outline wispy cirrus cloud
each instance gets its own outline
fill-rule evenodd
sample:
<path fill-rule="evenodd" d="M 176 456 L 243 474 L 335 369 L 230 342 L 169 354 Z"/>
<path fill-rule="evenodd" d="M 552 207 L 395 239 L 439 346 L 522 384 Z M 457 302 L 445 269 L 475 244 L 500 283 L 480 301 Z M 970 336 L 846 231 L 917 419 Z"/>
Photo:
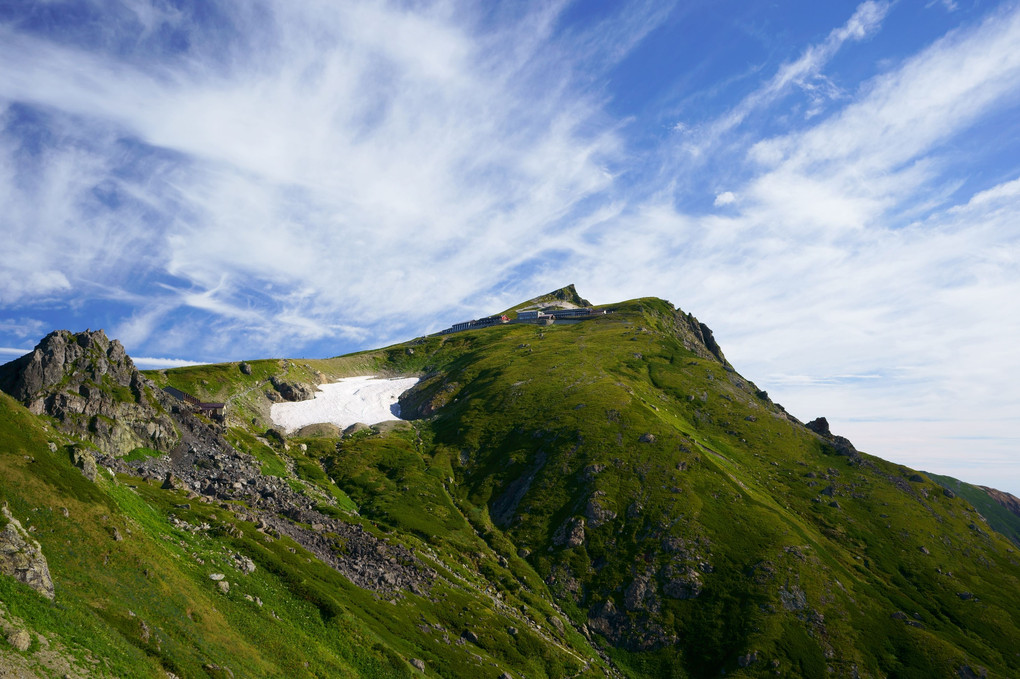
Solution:
<path fill-rule="evenodd" d="M 12 319 L 104 301 L 105 321 L 134 354 L 232 359 L 308 352 L 324 355 L 405 338 L 500 308 L 571 281 L 596 302 L 646 295 L 666 296 L 711 324 L 733 363 L 802 418 L 823 414 L 861 447 L 880 454 L 949 456 L 964 426 L 991 436 L 1001 472 L 1008 428 L 1016 426 L 1018 360 L 1009 338 L 1020 335 L 1018 244 L 1020 166 L 1008 157 L 1020 96 L 1020 11 L 1008 1 L 981 16 L 946 2 L 938 10 L 867 0 L 808 34 L 795 56 L 770 69 L 759 60 L 719 74 L 719 82 L 750 84 L 732 101 L 721 86 L 699 95 L 707 114 L 684 122 L 651 151 L 635 119 L 613 119 L 610 104 L 623 88 L 612 70 L 677 16 L 688 40 L 698 8 L 642 3 L 571 23 L 581 4 L 539 3 L 510 11 L 467 3 L 214 2 L 170 7 L 136 1 L 83 3 L 85 19 L 56 31 L 31 20 L 0 22 L 0 226 L 20 252 L 0 265 L 0 305 Z M 960 22 L 911 52 L 891 51 L 882 34 L 909 12 L 946 17 L 948 9 Z"/>
<path fill-rule="evenodd" d="M 1020 79 L 1020 12 L 1009 6 L 973 26 L 953 32 L 895 68 L 864 83 L 853 97 L 829 117 L 748 145 L 742 180 L 714 198 L 718 214 L 686 212 L 671 201 L 657 201 L 600 224 L 600 246 L 633 263 L 628 273 L 605 263 L 586 276 L 584 263 L 572 272 L 584 289 L 611 295 L 598 282 L 607 279 L 637 295 L 655 293 L 648 281 L 679 291 L 679 302 L 711 323 L 731 360 L 795 413 L 807 418 L 825 414 L 862 448 L 924 466 L 927 459 L 943 464 L 962 451 L 945 432 L 963 427 L 977 428 L 996 441 L 996 475 L 1015 489 L 1020 488 L 1020 467 L 1005 456 L 1010 431 L 1020 425 L 1015 410 L 1020 361 L 1009 340 L 1020 335 L 1020 169 L 1014 164 L 1001 182 L 969 196 L 956 178 L 962 170 L 956 146 L 982 121 L 1017 109 Z"/>
<path fill-rule="evenodd" d="M 232 42 L 229 66 L 212 60 L 222 49 L 207 46 L 208 30 L 178 13 L 171 19 L 194 40 L 186 52 L 161 62 L 146 52 L 129 61 L 99 50 L 88 51 L 5 29 L 0 61 L 19 65 L 0 76 L 0 96 L 44 110 L 50 126 L 87 131 L 89 144 L 72 135 L 52 140 L 30 160 L 38 167 L 37 190 L 13 189 L 9 202 L 19 207 L 27 257 L 24 268 L 6 277 L 5 294 L 12 303 L 47 288 L 65 293 L 94 276 L 109 280 L 136 255 L 153 286 L 152 300 L 123 327 L 139 341 L 158 336 L 168 317 L 183 308 L 196 310 L 277 347 L 289 341 L 358 334 L 366 313 L 424 318 L 449 305 L 431 292 L 441 284 L 455 301 L 486 287 L 493 274 L 512 270 L 536 255 L 535 230 L 555 229 L 580 200 L 605 188 L 612 179 L 603 164 L 619 145 L 611 126 L 594 125 L 599 104 L 572 87 L 570 68 L 548 34 L 556 13 L 541 8 L 514 23 L 479 31 L 472 17 L 447 6 L 420 14 L 398 6 L 358 3 L 325 7 L 271 2 L 232 18 L 237 35 L 261 37 L 260 43 Z M 131 5 L 149 33 L 167 18 L 148 14 Z M 40 189 L 58 195 L 58 200 L 37 200 Z M 84 224 L 80 218 L 96 202 L 102 203 Z M 109 198 L 96 197 L 96 188 L 106 186 Z M 24 166 L 26 160 L 12 158 L 7 167 Z M 67 253 L 54 269 L 54 251 Z"/>
<path fill-rule="evenodd" d="M 690 157 L 699 158 L 712 150 L 749 117 L 766 109 L 795 88 L 807 94 L 812 102 L 805 117 L 811 118 L 818 114 L 826 101 L 838 98 L 843 93 L 823 72 L 825 65 L 849 42 L 858 42 L 866 39 L 880 29 L 883 20 L 891 8 L 891 3 L 868 0 L 859 5 L 846 23 L 832 30 L 824 41 L 808 46 L 798 58 L 781 65 L 774 75 L 720 116 L 697 127 L 694 134 L 685 137 L 683 148 Z"/>

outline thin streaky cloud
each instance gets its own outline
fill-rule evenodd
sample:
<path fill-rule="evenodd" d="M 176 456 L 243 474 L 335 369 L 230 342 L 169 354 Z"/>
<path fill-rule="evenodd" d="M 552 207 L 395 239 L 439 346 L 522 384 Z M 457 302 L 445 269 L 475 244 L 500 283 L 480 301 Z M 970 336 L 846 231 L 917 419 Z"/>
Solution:
<path fill-rule="evenodd" d="M 1020 335 L 1020 167 L 1015 160 L 1020 79 L 1020 12 L 1013 1 L 988 5 L 869 2 L 778 13 L 765 5 L 747 6 L 739 19 L 687 5 L 643 2 L 603 11 L 583 3 L 533 3 L 512 11 L 469 3 L 204 3 L 200 17 L 191 5 L 86 3 L 94 24 L 49 28 L 8 21 L 0 30 L 0 226 L 20 251 L 0 264 L 1 343 L 16 347 L 55 325 L 106 326 L 140 356 L 211 360 L 296 355 L 334 355 L 402 340 L 494 311 L 572 281 L 595 303 L 649 295 L 664 296 L 711 325 L 732 363 L 802 419 L 822 415 L 863 449 L 904 460 L 951 457 L 951 436 L 989 436 L 982 459 L 997 460 L 1016 421 L 1020 364 L 1010 339 Z M 783 39 L 794 57 L 778 66 L 740 42 L 715 43 L 744 18 Z M 622 101 L 648 91 L 631 118 L 611 113 Z M 680 95 L 701 110 L 660 107 Z M 676 72 L 679 54 L 699 76 Z M 910 41 L 890 33 L 910 24 Z"/>
<path fill-rule="evenodd" d="M 759 88 L 744 98 L 721 117 L 699 126 L 696 139 L 687 142 L 684 146 L 686 153 L 696 158 L 704 155 L 717 144 L 719 140 L 739 126 L 756 111 L 760 111 L 796 87 L 820 94 L 826 92 L 833 94 L 832 84 L 820 76 L 827 62 L 833 58 L 847 42 L 861 41 L 878 31 L 891 7 L 891 3 L 869 0 L 860 4 L 845 24 L 831 31 L 825 41 L 808 47 L 798 59 L 782 65 L 771 79 Z"/>

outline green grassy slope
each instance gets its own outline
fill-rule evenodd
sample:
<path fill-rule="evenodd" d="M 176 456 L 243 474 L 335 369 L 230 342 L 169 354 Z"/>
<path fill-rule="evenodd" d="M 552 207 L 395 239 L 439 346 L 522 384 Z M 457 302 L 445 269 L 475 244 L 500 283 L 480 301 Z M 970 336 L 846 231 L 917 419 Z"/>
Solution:
<path fill-rule="evenodd" d="M 198 502 L 185 511 L 174 506 L 186 500 L 138 480 L 101 473 L 97 483 L 90 482 L 72 465 L 63 440 L 5 395 L 0 393 L 0 466 L 0 496 L 42 545 L 57 591 L 54 603 L 9 578 L 0 578 L 0 597 L 8 611 L 24 620 L 30 629 L 66 646 L 83 666 L 104 677 L 161 676 L 166 669 L 180 676 L 217 676 L 216 666 L 225 667 L 242 676 L 410 676 L 405 661 L 380 643 L 354 615 L 325 615 L 313 599 L 291 585 L 307 580 L 341 592 L 346 585 L 334 571 L 314 569 L 291 553 L 284 541 L 259 541 L 253 526 L 237 526 L 226 511 Z M 235 553 L 249 554 L 262 567 L 244 576 L 232 564 Z M 223 572 L 233 585 L 225 595 L 208 575 Z M 195 526 L 209 524 L 209 529 L 192 532 L 171 524 L 170 515 Z M 48 448 L 49 440 L 60 444 L 55 453 Z M 245 595 L 261 599 L 261 608 Z M 239 530 L 249 537 L 232 537 Z M 94 669 L 88 658 L 99 660 Z"/>
<path fill-rule="evenodd" d="M 977 509 L 987 522 L 989 528 L 998 532 L 1010 539 L 1015 545 L 1020 546 L 1020 517 L 1010 511 L 997 501 L 981 488 L 950 477 L 933 474 L 925 472 L 929 478 L 963 498 Z"/>
<path fill-rule="evenodd" d="M 704 346 L 697 322 L 661 300 L 642 299 L 615 305 L 612 314 L 585 322 L 547 326 L 509 325 L 428 338 L 370 352 L 324 360 L 253 361 L 248 375 L 235 363 L 149 373 L 157 382 L 228 404 L 228 440 L 260 461 L 264 473 L 287 478 L 327 513 L 413 550 L 438 575 L 430 594 L 389 599 L 354 586 L 286 538 L 269 538 L 219 504 L 201 502 L 127 476 L 90 483 L 70 463 L 64 440 L 18 405 L 0 394 L 0 495 L 23 523 L 29 520 L 49 560 L 58 593 L 55 603 L 0 577 L 0 598 L 12 611 L 83 658 L 90 652 L 108 676 L 214 676 L 219 665 L 241 676 L 413 676 L 410 658 L 423 659 L 428 677 L 599 677 L 619 672 L 630 677 L 901 677 L 1020 676 L 1020 568 L 1014 546 L 988 526 L 963 493 L 953 494 L 913 471 L 867 455 L 845 455 L 792 419 Z M 401 402 L 414 423 L 341 437 L 267 437 L 269 377 L 309 383 L 355 374 L 419 374 L 423 379 Z M 259 568 L 248 576 L 236 571 L 234 554 L 249 556 Z M 208 575 L 223 572 L 232 585 L 225 595 Z"/>
<path fill-rule="evenodd" d="M 636 676 L 706 676 L 710 674 L 819 676 L 955 674 L 962 666 L 979 665 L 1006 677 L 1020 671 L 1014 649 L 1018 632 L 1017 568 L 1011 545 L 986 528 L 970 505 L 905 469 L 871 457 L 845 458 L 760 396 L 756 388 L 715 360 L 684 346 L 683 317 L 661 300 L 638 300 L 597 321 L 554 327 L 510 326 L 463 334 L 463 349 L 411 397 L 420 405 L 442 404 L 428 422 L 437 454 L 452 462 L 458 500 L 481 511 L 487 524 L 522 550 L 574 621 L 599 630 L 612 642 L 618 662 Z M 583 540 L 565 539 L 584 519 Z"/>
<path fill-rule="evenodd" d="M 435 546 L 453 545 L 442 555 L 413 534 L 392 536 L 393 526 L 364 524 L 378 534 L 411 544 L 441 575 L 427 596 L 408 595 L 390 600 L 356 587 L 286 537 L 274 539 L 234 516 L 229 505 L 202 502 L 143 480 L 101 472 L 96 483 L 90 482 L 71 463 L 66 439 L 8 397 L 0 393 L 0 497 L 41 544 L 58 592 L 53 603 L 13 579 L 0 577 L 0 600 L 8 614 L 19 617 L 28 629 L 68 649 L 68 655 L 89 675 L 122 677 L 163 677 L 167 670 L 180 677 L 225 676 L 307 677 L 402 677 L 417 673 L 408 662 L 423 658 L 430 675 L 496 677 L 510 667 L 534 677 L 572 677 L 596 654 L 573 632 L 544 632 L 533 622 L 557 615 L 547 598 L 507 576 L 522 598 L 498 595 L 470 561 L 498 563 L 496 557 L 451 505 L 449 527 Z M 331 485 L 316 462 L 295 448 L 262 451 L 263 456 L 286 456 L 304 482 Z M 398 434 L 389 442 L 385 436 L 371 435 L 373 444 L 402 449 L 408 442 Z M 257 566 L 253 574 L 238 571 L 236 555 L 248 556 Z M 226 593 L 208 576 L 221 572 L 231 587 Z M 474 644 L 459 639 L 469 629 L 477 638 Z M 311 453 L 323 442 L 309 439 Z M 16 651 L 0 648 L 0 668 L 5 654 Z M 603 676 L 594 666 L 587 676 Z"/>

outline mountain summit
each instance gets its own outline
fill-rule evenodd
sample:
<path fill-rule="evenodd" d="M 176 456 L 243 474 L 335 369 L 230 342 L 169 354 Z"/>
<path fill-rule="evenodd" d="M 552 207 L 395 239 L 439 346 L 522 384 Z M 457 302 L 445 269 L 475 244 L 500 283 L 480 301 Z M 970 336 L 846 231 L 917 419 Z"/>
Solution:
<path fill-rule="evenodd" d="M 510 308 L 507 312 L 531 309 L 545 309 L 580 308 L 593 306 L 590 302 L 580 296 L 576 290 L 574 283 L 570 285 L 536 297 Z"/>
<path fill-rule="evenodd" d="M 528 316 L 334 359 L 253 361 L 152 372 L 127 381 L 136 407 L 144 395 L 156 413 L 165 412 L 179 441 L 171 450 L 103 448 L 93 426 L 72 426 L 41 406 L 78 394 L 82 412 L 119 421 L 100 401 L 124 388 L 118 368 L 99 369 L 118 345 L 58 332 L 39 353 L 0 368 L 0 382 L 19 400 L 0 394 L 0 495 L 50 563 L 54 601 L 12 578 L 0 577 L 3 622 L 45 637 L 53 654 L 80 674 L 125 676 L 604 677 L 800 677 L 1017 676 L 1020 672 L 1020 569 L 1010 531 L 1020 527 L 1016 514 L 996 515 L 995 530 L 969 499 L 989 496 L 980 488 L 929 476 L 859 451 L 821 418 L 804 425 L 731 367 L 707 326 L 666 301 L 647 297 L 532 322 Z M 346 428 L 315 424 L 288 435 L 272 426 L 273 403 L 310 397 L 322 382 L 368 374 L 421 378 L 399 401 L 403 420 Z M 514 307 L 511 311 L 592 307 L 570 286 Z M 223 405 L 222 417 L 182 406 L 193 402 Z M 96 460 L 90 475 L 79 461 L 86 448 Z M 58 345 L 63 347 L 62 375 L 52 368 Z M 161 406 L 170 391 L 188 398 Z"/>

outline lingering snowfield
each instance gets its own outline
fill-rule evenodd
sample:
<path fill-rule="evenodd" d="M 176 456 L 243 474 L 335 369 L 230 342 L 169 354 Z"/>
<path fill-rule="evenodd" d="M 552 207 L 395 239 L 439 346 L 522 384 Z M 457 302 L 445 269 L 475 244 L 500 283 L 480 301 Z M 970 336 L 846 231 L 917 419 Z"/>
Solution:
<path fill-rule="evenodd" d="M 417 383 L 419 378 L 378 379 L 374 376 L 362 376 L 342 379 L 337 382 L 319 386 L 314 399 L 300 402 L 291 402 L 272 404 L 270 414 L 272 421 L 288 433 L 310 424 L 331 423 L 343 428 L 358 422 L 370 425 L 389 420 L 399 419 L 398 397 Z"/>

